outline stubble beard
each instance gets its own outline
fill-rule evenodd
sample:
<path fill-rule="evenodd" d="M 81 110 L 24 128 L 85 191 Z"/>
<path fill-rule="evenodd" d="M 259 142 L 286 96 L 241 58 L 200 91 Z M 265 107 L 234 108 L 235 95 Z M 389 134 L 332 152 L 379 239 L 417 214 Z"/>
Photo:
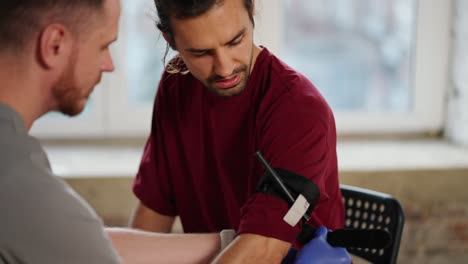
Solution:
<path fill-rule="evenodd" d="M 215 84 L 216 80 L 224 79 L 217 76 L 210 77 L 206 82 L 205 86 L 212 92 L 219 96 L 224 97 L 231 97 L 236 96 L 240 94 L 244 91 L 247 86 L 253 65 L 252 66 L 253 60 L 253 56 L 254 46 L 252 43 L 252 47 L 250 55 L 250 60 L 248 65 L 244 65 L 238 68 L 233 71 L 233 75 L 237 74 L 241 74 L 241 79 L 239 83 L 235 86 L 227 89 L 217 88 Z"/>
<path fill-rule="evenodd" d="M 54 90 L 54 98 L 57 103 L 57 111 L 71 117 L 80 114 L 84 109 L 86 101 L 88 96 L 83 97 L 77 84 L 75 76 L 76 64 L 76 56 L 72 56 L 66 70 Z"/>

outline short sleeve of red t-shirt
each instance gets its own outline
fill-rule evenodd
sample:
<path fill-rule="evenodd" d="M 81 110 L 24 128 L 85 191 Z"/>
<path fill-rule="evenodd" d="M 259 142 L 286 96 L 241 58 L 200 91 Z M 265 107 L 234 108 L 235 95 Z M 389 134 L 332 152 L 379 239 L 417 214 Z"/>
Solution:
<path fill-rule="evenodd" d="M 300 74 L 293 74 L 285 79 L 279 78 L 271 83 L 270 88 L 279 92 L 270 92 L 264 100 L 265 104 L 261 105 L 257 118 L 258 132 L 257 138 L 259 148 L 272 167 L 278 167 L 286 169 L 307 177 L 318 186 L 321 193 L 319 200 L 311 216 L 310 223 L 315 226 L 325 225 L 330 229 L 334 229 L 344 226 L 344 211 L 339 190 L 336 153 L 336 135 L 334 119 L 330 109 L 320 94 L 313 85 Z M 242 209 L 239 233 L 254 233 L 290 242 L 294 241 L 300 231 L 300 224 L 292 227 L 282 219 L 289 209 L 285 202 L 275 197 L 262 194 L 256 194 L 251 197 Z"/>

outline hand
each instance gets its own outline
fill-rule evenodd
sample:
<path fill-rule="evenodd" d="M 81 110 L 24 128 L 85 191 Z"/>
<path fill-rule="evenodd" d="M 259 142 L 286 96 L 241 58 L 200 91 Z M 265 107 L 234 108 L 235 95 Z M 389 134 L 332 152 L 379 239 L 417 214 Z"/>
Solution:
<path fill-rule="evenodd" d="M 331 247 L 326 240 L 328 231 L 325 227 L 321 226 L 316 230 L 315 237 L 302 247 L 298 253 L 294 263 L 297 264 L 351 264 L 351 258 L 345 249 L 340 247 Z"/>

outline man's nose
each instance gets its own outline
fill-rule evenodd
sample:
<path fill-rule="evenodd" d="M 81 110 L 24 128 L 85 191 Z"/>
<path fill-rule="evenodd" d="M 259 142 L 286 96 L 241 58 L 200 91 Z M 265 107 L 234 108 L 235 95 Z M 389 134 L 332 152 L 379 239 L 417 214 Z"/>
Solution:
<path fill-rule="evenodd" d="M 233 73 L 235 66 L 235 64 L 228 52 L 224 51 L 220 51 L 216 53 L 215 52 L 214 65 L 214 73 L 221 77 L 228 77 Z"/>
<path fill-rule="evenodd" d="M 108 51 L 105 56 L 103 61 L 101 65 L 101 70 L 105 72 L 112 72 L 116 69 L 115 68 L 112 57 L 109 51 Z"/>

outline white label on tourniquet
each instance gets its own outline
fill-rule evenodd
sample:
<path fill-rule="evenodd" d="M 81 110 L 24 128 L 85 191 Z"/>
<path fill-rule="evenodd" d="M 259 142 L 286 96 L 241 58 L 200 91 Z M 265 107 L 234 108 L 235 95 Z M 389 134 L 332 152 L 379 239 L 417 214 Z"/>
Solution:
<path fill-rule="evenodd" d="M 297 224 L 306 212 L 310 205 L 307 201 L 304 196 L 300 194 L 292 206 L 287 213 L 283 218 L 283 220 L 293 227 Z"/>

